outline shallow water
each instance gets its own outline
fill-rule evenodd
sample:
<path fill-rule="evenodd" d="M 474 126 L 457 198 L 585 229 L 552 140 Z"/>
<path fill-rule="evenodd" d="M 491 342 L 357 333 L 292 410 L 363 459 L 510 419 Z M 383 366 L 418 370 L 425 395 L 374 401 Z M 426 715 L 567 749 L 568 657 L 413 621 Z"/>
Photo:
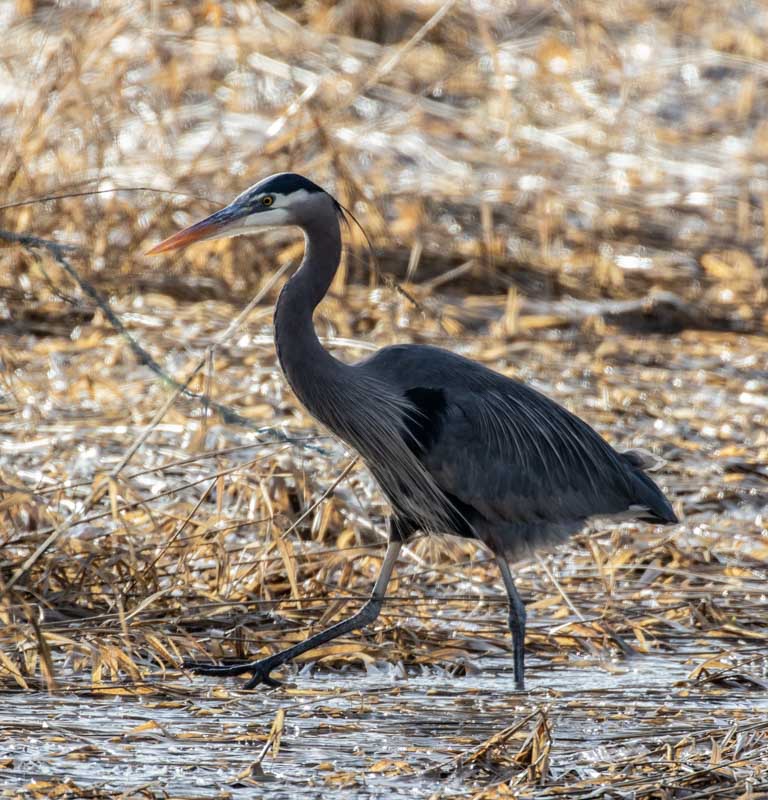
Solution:
<path fill-rule="evenodd" d="M 677 653 L 675 657 L 639 656 L 604 669 L 598 664 L 572 664 L 538 674 L 536 661 L 530 664 L 528 693 L 515 692 L 509 660 L 491 657 L 477 662 L 478 673 L 452 678 L 445 671 L 429 669 L 418 675 L 383 663 L 369 674 L 347 675 L 315 670 L 310 674 L 294 674 L 285 688 L 247 693 L 235 690 L 235 682 L 195 678 L 191 687 L 184 678 L 164 683 L 166 699 L 96 699 L 83 687 L 64 694 L 25 693 L 5 696 L 0 715 L 4 757 L 14 763 L 2 771 L 5 789 L 20 788 L 35 782 L 68 779 L 82 789 L 96 787 L 112 792 L 165 791 L 177 797 L 252 797 L 255 786 L 262 797 L 310 796 L 347 797 L 352 786 L 357 797 L 431 797 L 439 786 L 442 797 L 460 796 L 477 789 L 479 776 L 471 769 L 458 769 L 455 759 L 537 709 L 545 713 L 552 734 L 548 787 L 553 790 L 566 774 L 584 777 L 608 760 L 641 754 L 661 741 L 677 742 L 690 733 L 722 735 L 743 715 L 768 722 L 768 698 L 765 693 L 698 691 L 685 680 L 692 667 Z M 261 768 L 250 771 L 278 708 L 285 711 L 285 726 L 278 756 L 264 755 Z"/>

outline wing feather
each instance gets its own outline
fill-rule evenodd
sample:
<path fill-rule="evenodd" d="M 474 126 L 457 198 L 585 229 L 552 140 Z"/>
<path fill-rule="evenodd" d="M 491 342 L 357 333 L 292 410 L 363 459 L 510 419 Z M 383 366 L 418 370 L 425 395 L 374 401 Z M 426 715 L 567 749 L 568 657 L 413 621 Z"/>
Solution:
<path fill-rule="evenodd" d="M 621 457 L 592 429 L 565 409 L 531 390 L 513 385 L 516 391 L 504 392 L 498 389 L 450 394 L 438 432 L 422 459 L 439 487 L 497 522 L 519 523 L 540 522 L 570 522 L 594 515 L 618 513 L 627 510 L 636 499 L 630 478 L 630 463 Z"/>
<path fill-rule="evenodd" d="M 417 508 L 422 529 L 444 531 L 446 515 L 455 522 L 457 512 L 464 529 L 461 535 L 474 535 L 511 552 L 536 543 L 561 540 L 591 516 L 618 514 L 634 508 L 646 509 L 645 518 L 668 522 L 676 521 L 673 510 L 655 483 L 645 474 L 639 459 L 620 455 L 585 422 L 537 391 L 451 352 L 424 345 L 397 345 L 382 350 L 359 365 L 359 371 L 390 387 L 396 387 L 410 410 L 405 413 L 406 444 L 426 473 L 416 476 L 411 464 L 399 486 L 410 485 L 408 508 L 398 507 L 394 477 L 386 468 L 382 485 L 401 515 Z M 380 461 L 372 452 L 369 462 L 374 472 L 381 471 Z M 435 507 L 435 499 L 440 496 L 449 509 Z M 408 483 L 412 476 L 419 479 L 415 487 Z M 427 474 L 432 485 L 423 481 Z"/>

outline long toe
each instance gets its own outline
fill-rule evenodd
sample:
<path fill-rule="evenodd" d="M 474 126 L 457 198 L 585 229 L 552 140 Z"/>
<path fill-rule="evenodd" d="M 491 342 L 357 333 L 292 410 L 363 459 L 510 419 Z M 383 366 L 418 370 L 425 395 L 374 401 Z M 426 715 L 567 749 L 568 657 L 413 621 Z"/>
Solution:
<path fill-rule="evenodd" d="M 270 676 L 268 669 L 253 669 L 253 676 L 245 684 L 243 688 L 247 690 L 253 689 L 262 684 L 272 688 L 281 686 L 281 682 L 274 679 Z"/>
<path fill-rule="evenodd" d="M 236 664 L 226 665 L 219 665 L 208 662 L 200 662 L 192 660 L 184 660 L 182 663 L 183 668 L 191 671 L 197 674 L 219 676 L 235 676 L 245 674 L 253 671 L 253 665 L 260 662 L 244 662 Z"/>

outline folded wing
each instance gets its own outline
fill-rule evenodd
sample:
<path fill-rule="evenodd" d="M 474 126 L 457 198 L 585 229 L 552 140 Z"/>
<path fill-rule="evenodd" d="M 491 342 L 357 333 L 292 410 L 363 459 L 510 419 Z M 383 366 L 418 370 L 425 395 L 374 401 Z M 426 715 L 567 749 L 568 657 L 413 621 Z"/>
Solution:
<path fill-rule="evenodd" d="M 416 387 L 405 393 L 417 409 L 411 425 L 415 449 L 439 487 L 466 507 L 473 509 L 483 520 L 495 525 L 574 525 L 592 516 L 636 512 L 637 517 L 660 522 L 675 521 L 675 516 L 666 498 L 633 458 L 618 453 L 587 424 L 546 397 L 514 381 L 505 381 L 503 385 L 465 392 Z"/>

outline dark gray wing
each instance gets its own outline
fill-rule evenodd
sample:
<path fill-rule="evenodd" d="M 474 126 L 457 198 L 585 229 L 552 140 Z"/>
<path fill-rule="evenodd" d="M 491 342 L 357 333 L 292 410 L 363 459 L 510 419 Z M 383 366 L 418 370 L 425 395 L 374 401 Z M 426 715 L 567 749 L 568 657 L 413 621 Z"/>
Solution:
<path fill-rule="evenodd" d="M 410 426 L 419 456 L 441 490 L 494 526 L 560 525 L 571 530 L 590 516 L 637 511 L 636 516 L 662 522 L 676 521 L 674 514 L 664 495 L 633 460 L 615 451 L 586 423 L 549 399 L 523 385 L 501 377 L 494 384 L 469 391 L 414 387 L 404 393 L 418 410 Z"/>

